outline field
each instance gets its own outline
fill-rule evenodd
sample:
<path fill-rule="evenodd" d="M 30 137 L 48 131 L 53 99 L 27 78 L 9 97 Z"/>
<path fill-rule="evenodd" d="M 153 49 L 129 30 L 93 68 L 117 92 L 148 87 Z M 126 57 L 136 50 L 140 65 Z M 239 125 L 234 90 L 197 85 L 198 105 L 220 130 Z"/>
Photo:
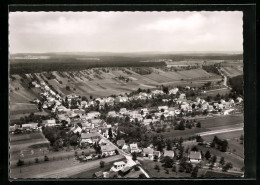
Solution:
<path fill-rule="evenodd" d="M 241 65 L 231 65 L 227 66 L 221 67 L 221 71 L 227 76 L 230 77 L 239 76 L 237 75 L 242 75 L 243 73 L 243 66 Z"/>
<path fill-rule="evenodd" d="M 207 119 L 197 120 L 201 122 L 201 128 L 194 127 L 190 129 L 186 128 L 185 130 L 177 130 L 171 129 L 170 132 L 165 132 L 161 133 L 164 137 L 169 138 L 175 137 L 178 138 L 180 137 L 187 138 L 191 136 L 193 136 L 203 132 L 218 130 L 229 128 L 238 128 L 243 126 L 243 115 L 230 115 L 222 117 L 205 118 Z M 209 135 L 211 136 L 204 136 L 209 140 L 215 136 L 213 135 Z M 224 134 L 227 135 L 229 135 L 229 133 Z M 238 132 L 241 133 L 241 131 Z M 150 133 L 151 135 L 153 134 L 151 133 Z"/>
<path fill-rule="evenodd" d="M 35 157 L 43 155 L 42 152 L 47 151 L 49 144 L 48 140 L 45 138 L 41 132 L 32 132 L 34 133 L 22 134 L 10 134 L 10 153 L 11 159 L 9 160 L 17 160 L 20 156 L 21 152 L 24 156 L 24 158 L 33 157 Z M 33 149 L 33 153 L 32 151 Z"/>
<path fill-rule="evenodd" d="M 103 172 L 105 171 L 109 171 L 112 166 L 114 162 L 121 161 L 123 160 L 121 159 L 117 160 L 114 161 L 110 162 L 109 162 L 105 164 L 104 168 L 100 168 L 100 167 L 93 168 L 89 170 L 83 172 L 70 176 L 70 178 L 93 178 L 93 175 L 94 173 L 102 170 Z"/>
<path fill-rule="evenodd" d="M 177 174 L 176 172 L 172 172 L 172 169 L 168 167 L 169 173 L 168 175 L 162 166 L 161 167 L 162 163 L 160 162 L 155 162 L 152 160 L 145 159 L 141 161 L 140 162 L 144 170 L 148 173 L 151 178 L 190 178 L 191 174 L 183 172 L 184 173 L 181 173 L 177 171 Z M 160 171 L 154 169 L 155 165 L 158 165 L 160 169 Z M 178 171 L 178 166 L 177 169 Z"/>
<path fill-rule="evenodd" d="M 224 172 L 226 173 L 221 172 L 209 171 L 209 170 L 205 173 L 204 177 L 207 178 L 232 178 L 241 177 L 241 174 L 228 173 Z"/>
<path fill-rule="evenodd" d="M 11 178 L 63 178 L 67 178 L 77 174 L 79 174 L 86 171 L 86 170 L 99 169 L 98 171 L 100 170 L 99 166 L 101 160 L 105 161 L 105 166 L 111 162 L 120 160 L 124 160 L 124 157 L 120 155 L 115 155 L 117 156 L 114 156 L 102 159 L 96 160 L 91 161 L 83 163 L 80 163 L 73 158 L 66 159 L 53 161 L 45 162 L 34 165 L 21 167 L 12 169 L 11 170 L 10 174 Z"/>

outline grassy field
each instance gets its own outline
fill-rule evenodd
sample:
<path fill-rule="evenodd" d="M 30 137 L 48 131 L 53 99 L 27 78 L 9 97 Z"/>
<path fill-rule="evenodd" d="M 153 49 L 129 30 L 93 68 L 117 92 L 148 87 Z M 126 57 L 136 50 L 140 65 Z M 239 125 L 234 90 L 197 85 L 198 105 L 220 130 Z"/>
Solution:
<path fill-rule="evenodd" d="M 41 132 L 33 132 L 35 133 L 21 134 L 11 134 L 9 135 L 10 139 L 10 153 L 11 159 L 9 160 L 16 160 L 20 157 L 20 153 L 22 153 L 24 154 L 24 158 L 30 157 L 34 157 L 41 156 L 43 150 L 46 151 L 49 145 L 49 143 L 47 139 L 45 138 Z M 30 152 L 33 150 L 33 153 Z"/>
<path fill-rule="evenodd" d="M 126 159 L 124 157 L 120 155 L 110 157 L 91 161 L 83 163 L 80 163 L 73 158 L 64 158 L 61 160 L 50 161 L 36 164 L 37 165 L 25 166 L 11 169 L 11 170 L 10 174 L 11 178 L 63 178 L 71 178 L 71 176 L 90 170 L 99 168 L 100 162 L 101 160 L 105 161 L 105 165 L 111 162 L 113 162 L 118 160 L 122 160 Z"/>
<path fill-rule="evenodd" d="M 200 120 L 202 128 L 210 128 L 224 126 L 229 126 L 234 125 L 239 124 L 244 122 L 244 116 L 242 115 L 226 115 L 228 116 L 223 116 L 219 117 L 204 119 L 206 120 Z"/>
<path fill-rule="evenodd" d="M 226 171 L 225 173 L 221 172 L 212 171 L 208 170 L 204 175 L 205 178 L 232 178 L 241 177 L 241 174 L 227 173 Z"/>
<path fill-rule="evenodd" d="M 151 178 L 190 178 L 191 176 L 191 174 L 183 172 L 183 173 L 178 172 L 178 166 L 177 169 L 177 173 L 172 171 L 172 169 L 170 168 L 168 168 L 169 172 L 169 174 L 167 174 L 163 167 L 161 162 L 155 162 L 152 160 L 147 160 L 143 159 L 145 160 L 141 161 L 140 162 L 143 168 L 148 174 Z M 155 165 L 158 165 L 160 169 L 159 171 L 155 169 Z"/>
<path fill-rule="evenodd" d="M 210 151 L 211 155 L 216 155 L 217 157 L 217 162 L 219 161 L 221 157 L 224 157 L 226 162 L 231 162 L 233 165 L 233 169 L 236 168 L 234 169 L 240 170 L 243 165 L 244 167 L 244 161 L 243 159 L 231 154 L 228 153 L 230 152 L 222 152 L 214 148 L 206 148 L 208 147 L 198 145 L 197 148 L 198 146 L 199 151 L 203 151 L 204 155 L 207 151 Z"/>
<path fill-rule="evenodd" d="M 92 177 L 95 172 L 101 171 L 105 172 L 103 171 L 109 171 L 112 166 L 114 162 L 121 161 L 123 160 L 121 159 L 117 160 L 110 162 L 104 164 L 106 165 L 102 168 L 98 167 L 88 170 L 85 171 L 74 175 L 70 176 L 70 178 L 94 178 Z"/>

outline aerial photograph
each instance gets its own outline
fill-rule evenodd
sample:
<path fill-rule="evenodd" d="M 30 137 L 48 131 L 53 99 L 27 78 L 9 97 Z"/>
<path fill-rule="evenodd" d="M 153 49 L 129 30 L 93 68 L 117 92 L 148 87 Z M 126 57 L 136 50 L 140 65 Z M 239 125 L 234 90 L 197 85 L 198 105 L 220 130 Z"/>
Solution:
<path fill-rule="evenodd" d="M 244 178 L 244 137 L 243 40 L 243 11 L 207 11 L 133 12 L 129 11 L 87 12 L 23 12 L 9 12 L 9 179 L 15 179 L 177 179 Z"/>

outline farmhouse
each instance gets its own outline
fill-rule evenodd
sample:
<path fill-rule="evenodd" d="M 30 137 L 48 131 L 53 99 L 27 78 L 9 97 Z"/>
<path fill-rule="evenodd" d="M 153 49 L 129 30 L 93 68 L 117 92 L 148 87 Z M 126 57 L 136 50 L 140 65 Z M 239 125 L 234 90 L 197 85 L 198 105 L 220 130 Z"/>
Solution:
<path fill-rule="evenodd" d="M 143 151 L 143 155 L 144 157 L 148 157 L 149 159 L 153 159 L 153 155 L 154 151 L 152 148 L 144 148 Z"/>
<path fill-rule="evenodd" d="M 165 93 L 161 90 L 155 90 L 151 92 L 153 95 L 163 95 Z"/>
<path fill-rule="evenodd" d="M 126 144 L 124 144 L 122 148 L 123 151 L 127 153 L 130 152 L 130 147 Z"/>
<path fill-rule="evenodd" d="M 185 99 L 186 97 L 186 96 L 183 92 L 181 95 L 180 93 L 179 99 Z"/>
<path fill-rule="evenodd" d="M 128 113 L 128 110 L 125 108 L 121 108 L 119 112 L 119 113 L 123 115 L 124 114 Z"/>
<path fill-rule="evenodd" d="M 118 171 L 123 169 L 126 165 L 127 164 L 123 161 L 117 161 L 119 162 L 114 162 L 114 163 L 111 169 L 109 170 L 111 171 L 118 172 Z"/>
<path fill-rule="evenodd" d="M 167 155 L 168 157 L 173 158 L 174 156 L 174 151 L 170 150 L 164 150 L 163 154 L 165 158 Z"/>
<path fill-rule="evenodd" d="M 24 130 L 28 130 L 37 129 L 38 127 L 38 123 L 30 123 L 26 124 L 22 124 L 22 129 Z"/>
<path fill-rule="evenodd" d="M 55 126 L 56 124 L 56 120 L 55 119 L 52 119 L 48 120 L 43 120 L 42 124 L 45 126 Z"/>
<path fill-rule="evenodd" d="M 130 144 L 130 152 L 132 153 L 136 152 L 136 153 L 140 152 L 140 151 L 136 143 L 132 143 L 134 144 Z"/>
<path fill-rule="evenodd" d="M 201 162 L 201 153 L 200 152 L 192 151 L 190 152 L 188 157 L 190 162 L 193 163 L 197 163 Z"/>
<path fill-rule="evenodd" d="M 109 117 L 117 117 L 117 113 L 114 111 L 109 111 L 107 115 Z"/>
<path fill-rule="evenodd" d="M 169 90 L 169 94 L 174 94 L 174 95 L 180 90 L 178 88 L 174 88 L 174 89 Z"/>
<path fill-rule="evenodd" d="M 81 139 L 80 144 L 87 143 L 91 144 L 98 141 L 99 140 L 99 136 L 98 133 L 94 132 L 92 133 L 82 133 L 81 135 Z"/>
<path fill-rule="evenodd" d="M 161 112 L 169 111 L 168 110 L 168 106 L 158 106 L 158 110 Z"/>
<path fill-rule="evenodd" d="M 101 148 L 102 155 L 108 156 L 115 155 L 115 149 L 112 145 L 108 144 L 106 145 L 102 145 Z"/>

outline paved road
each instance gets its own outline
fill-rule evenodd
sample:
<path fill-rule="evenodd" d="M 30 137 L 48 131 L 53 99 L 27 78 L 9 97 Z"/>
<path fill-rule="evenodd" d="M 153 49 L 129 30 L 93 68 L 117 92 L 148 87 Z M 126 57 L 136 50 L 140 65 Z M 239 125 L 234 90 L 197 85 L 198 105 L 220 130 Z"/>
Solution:
<path fill-rule="evenodd" d="M 113 146 L 114 146 L 114 148 L 118 150 L 121 155 L 125 156 L 125 157 L 127 160 L 127 165 L 132 166 L 137 164 L 136 162 L 132 160 L 132 155 L 127 153 L 120 149 L 113 143 L 103 136 L 104 135 L 99 134 L 101 138 L 102 138 L 106 141 Z M 139 166 L 140 172 L 141 170 L 143 174 L 148 178 L 150 178 L 149 176 L 142 167 Z"/>
<path fill-rule="evenodd" d="M 224 129 L 211 131 L 198 133 L 197 135 L 204 136 L 218 134 L 230 132 L 243 130 L 243 127 L 238 127 L 240 128 L 234 128 Z"/>

